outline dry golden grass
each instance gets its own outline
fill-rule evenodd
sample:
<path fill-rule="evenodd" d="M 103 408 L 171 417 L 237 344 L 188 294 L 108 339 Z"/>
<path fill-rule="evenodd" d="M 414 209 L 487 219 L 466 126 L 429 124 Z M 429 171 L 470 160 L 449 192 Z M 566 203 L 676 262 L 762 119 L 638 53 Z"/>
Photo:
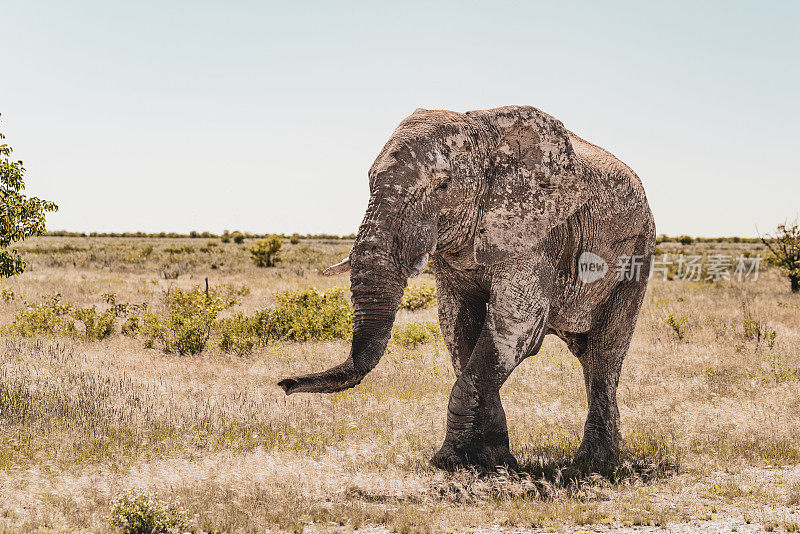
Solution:
<path fill-rule="evenodd" d="M 513 446 L 524 472 L 483 477 L 473 473 L 444 474 L 426 463 L 443 439 L 447 397 L 454 378 L 446 348 L 437 340 L 412 349 L 393 343 L 379 366 L 357 388 L 337 394 L 285 396 L 275 383 L 285 375 L 321 369 L 345 357 L 347 342 L 274 343 L 247 356 L 229 356 L 212 347 L 199 356 L 167 355 L 143 348 L 142 341 L 118 336 L 97 343 L 65 337 L 32 339 L 0 338 L 0 531 L 70 530 L 113 531 L 107 519 L 111 497 L 120 490 L 143 486 L 165 498 L 178 499 L 196 516 L 193 528 L 204 531 L 300 530 L 312 524 L 318 530 L 346 530 L 378 524 L 396 532 L 443 531 L 507 527 L 580 528 L 638 525 L 794 530 L 800 514 L 800 301 L 776 271 L 769 271 L 756 283 L 651 282 L 623 374 L 619 394 L 627 463 L 610 479 L 594 476 L 574 481 L 566 466 L 579 441 L 587 406 L 579 364 L 559 340 L 549 337 L 538 355 L 522 363 L 502 390 Z M 155 303 L 169 286 L 197 287 L 207 275 L 212 285 L 247 286 L 251 291 L 233 311 L 263 309 L 280 290 L 346 284 L 346 277 L 322 278 L 317 270 L 347 253 L 348 242 L 285 244 L 287 262 L 273 270 L 251 267 L 244 245 L 222 244 L 208 248 L 204 239 L 167 240 L 40 238 L 25 246 L 32 270 L 2 284 L 28 300 L 59 291 L 68 302 L 100 306 L 102 293 L 115 293 L 120 301 Z M 399 312 L 399 325 L 435 320 L 435 309 Z M 0 324 L 10 323 L 21 302 L 0 302 Z M 671 313 L 686 318 L 683 341 L 663 319 Z M 181 261 L 182 274 L 175 281 L 162 278 L 163 266 Z"/>

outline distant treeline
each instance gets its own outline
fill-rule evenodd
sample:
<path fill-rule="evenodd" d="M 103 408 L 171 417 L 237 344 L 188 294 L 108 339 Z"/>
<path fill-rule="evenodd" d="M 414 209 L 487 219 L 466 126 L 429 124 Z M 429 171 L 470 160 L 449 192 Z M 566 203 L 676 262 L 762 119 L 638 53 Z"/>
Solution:
<path fill-rule="evenodd" d="M 202 232 L 192 231 L 188 233 L 166 232 L 151 233 L 143 232 L 76 232 L 61 230 L 48 231 L 46 235 L 56 237 L 93 237 L 116 238 L 204 238 L 209 239 L 216 238 L 220 238 L 237 233 L 227 231 L 222 234 L 216 234 L 206 231 Z M 261 234 L 241 232 L 247 239 L 261 239 L 273 235 L 277 235 L 288 240 L 294 237 L 301 239 L 332 240 L 350 240 L 355 239 L 356 234 L 343 235 L 341 236 L 333 234 L 270 234 L 272 233 Z"/>
<path fill-rule="evenodd" d="M 762 242 L 760 238 L 745 238 L 736 236 L 732 237 L 694 237 L 686 235 L 676 236 L 668 236 L 664 234 L 660 234 L 656 240 L 657 244 L 672 242 L 676 242 L 685 245 L 689 245 L 693 243 L 760 243 Z"/>
<path fill-rule="evenodd" d="M 206 231 L 202 232 L 193 231 L 189 233 L 163 232 L 154 233 L 140 232 L 74 232 L 62 230 L 48 231 L 46 236 L 63 237 L 94 237 L 117 238 L 204 238 L 208 239 L 225 237 L 238 232 L 227 232 L 216 234 Z M 657 243 L 677 242 L 686 245 L 694 243 L 761 243 L 761 238 L 727 237 L 694 237 L 686 235 L 676 236 L 669 236 L 662 234 L 657 237 Z M 248 239 L 261 239 L 271 235 L 277 235 L 286 239 L 345 240 L 355 240 L 356 234 L 343 235 L 327 234 L 260 234 L 241 232 Z"/>

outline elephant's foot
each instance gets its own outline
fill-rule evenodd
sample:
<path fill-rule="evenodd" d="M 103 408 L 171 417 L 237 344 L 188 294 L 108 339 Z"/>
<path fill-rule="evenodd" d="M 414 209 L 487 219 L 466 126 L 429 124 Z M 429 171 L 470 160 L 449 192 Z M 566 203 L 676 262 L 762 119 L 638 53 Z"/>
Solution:
<path fill-rule="evenodd" d="M 430 461 L 435 467 L 448 471 L 453 471 L 458 469 L 472 467 L 484 470 L 492 471 L 499 467 L 504 467 L 511 470 L 518 470 L 518 463 L 507 445 L 501 444 L 492 444 L 483 442 L 462 448 L 452 446 L 446 442 Z"/>
<path fill-rule="evenodd" d="M 592 472 L 598 472 L 602 474 L 610 473 L 618 465 L 619 459 L 619 444 L 605 440 L 595 440 L 584 438 L 573 460 L 573 466 L 579 469 L 585 473 Z"/>

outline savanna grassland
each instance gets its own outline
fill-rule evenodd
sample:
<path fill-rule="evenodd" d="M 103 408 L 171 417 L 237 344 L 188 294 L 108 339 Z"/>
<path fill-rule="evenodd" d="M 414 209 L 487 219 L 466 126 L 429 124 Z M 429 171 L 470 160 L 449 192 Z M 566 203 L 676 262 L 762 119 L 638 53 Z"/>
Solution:
<path fill-rule="evenodd" d="M 501 391 L 521 473 L 443 473 L 427 464 L 443 439 L 447 399 L 454 377 L 446 349 L 436 331 L 436 305 L 399 311 L 395 334 L 381 363 L 357 388 L 336 394 L 286 396 L 276 384 L 283 377 L 329 367 L 347 356 L 347 339 L 302 340 L 259 311 L 274 309 L 281 292 L 342 286 L 347 297 L 348 276 L 321 277 L 320 270 L 346 255 L 351 242 L 310 240 L 283 244 L 282 261 L 274 268 L 256 268 L 250 261 L 247 245 L 208 239 L 138 239 L 42 237 L 21 246 L 30 270 L 0 284 L 0 449 L 0 531 L 118 531 L 110 522 L 113 496 L 128 490 L 148 489 L 164 502 L 180 502 L 190 518 L 181 528 L 200 532 L 343 530 L 380 526 L 399 532 L 525 528 L 589 530 L 649 525 L 674 529 L 800 530 L 800 298 L 775 268 L 763 270 L 757 282 L 651 281 L 621 381 L 619 397 L 625 447 L 622 466 L 605 477 L 573 473 L 568 462 L 579 443 L 587 407 L 580 365 L 559 339 L 549 335 L 540 353 L 522 363 Z M 209 280 L 208 300 L 217 303 L 202 351 L 187 350 L 166 335 L 164 315 L 169 295 L 183 295 L 191 307 L 205 293 L 205 277 Z M 758 249 L 755 244 L 661 244 L 665 252 L 737 254 Z M 425 273 L 414 284 L 432 287 L 434 278 Z M 258 316 L 265 321 L 250 324 L 242 318 Z"/>

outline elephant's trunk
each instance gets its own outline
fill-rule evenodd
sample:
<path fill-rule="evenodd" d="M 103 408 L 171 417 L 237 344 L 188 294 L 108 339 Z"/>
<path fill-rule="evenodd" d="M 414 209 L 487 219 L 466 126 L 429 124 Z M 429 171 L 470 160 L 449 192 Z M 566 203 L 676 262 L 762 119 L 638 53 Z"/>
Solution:
<path fill-rule="evenodd" d="M 409 172 L 405 167 L 399 170 L 380 172 L 371 177 L 371 196 L 365 217 L 350 253 L 351 289 L 354 308 L 354 327 L 352 347 L 348 358 L 341 364 L 323 372 L 285 379 L 278 383 L 287 394 L 298 392 L 336 392 L 356 386 L 377 365 L 387 346 L 400 301 L 408 278 L 417 271 L 422 271 L 435 238 L 434 225 L 419 223 L 405 196 L 398 193 L 396 182 Z M 403 234 L 410 230 L 414 232 L 413 237 Z M 381 186 L 382 180 L 390 184 Z"/>
<path fill-rule="evenodd" d="M 352 273 L 351 279 L 354 309 L 354 327 L 352 347 L 348 358 L 342 363 L 326 371 L 282 380 L 279 384 L 287 394 L 299 392 L 336 392 L 356 386 L 377 365 L 386 348 L 402 294 L 403 284 L 397 280 L 395 276 L 384 276 L 376 277 L 374 273 L 367 274 L 359 270 Z"/>

